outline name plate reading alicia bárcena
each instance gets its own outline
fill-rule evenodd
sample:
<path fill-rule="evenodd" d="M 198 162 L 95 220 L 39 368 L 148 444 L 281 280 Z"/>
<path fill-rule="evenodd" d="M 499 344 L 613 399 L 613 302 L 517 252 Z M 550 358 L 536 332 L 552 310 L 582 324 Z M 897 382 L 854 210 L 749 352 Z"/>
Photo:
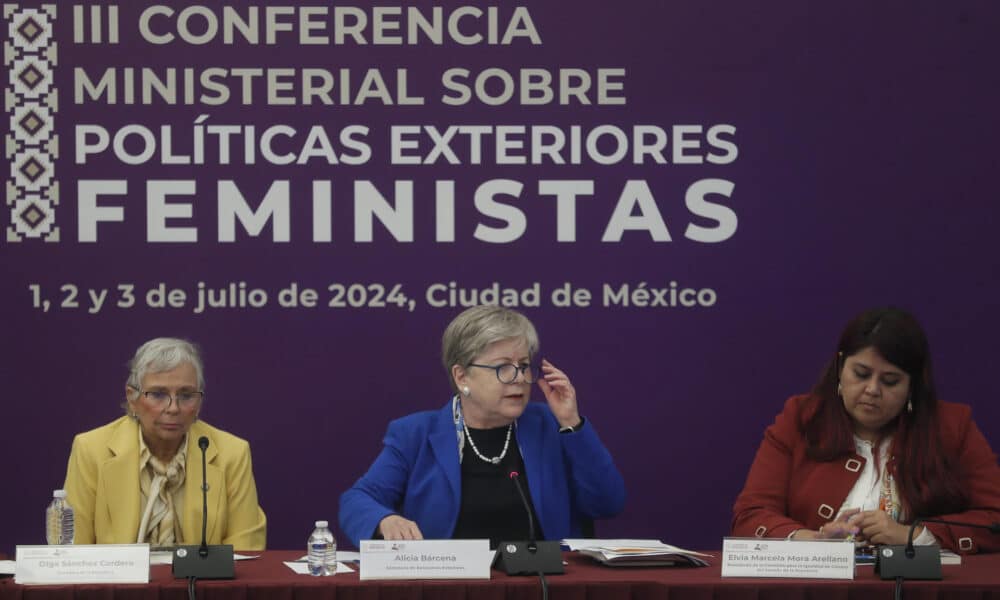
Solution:
<path fill-rule="evenodd" d="M 29 545 L 16 547 L 15 582 L 20 584 L 128 583 L 149 583 L 150 551 L 148 544 L 116 544 L 112 545 Z"/>
<path fill-rule="evenodd" d="M 489 547 L 489 540 L 434 540 L 406 541 L 362 540 L 360 544 L 360 571 L 359 576 L 361 580 L 389 579 L 489 579 L 493 553 Z"/>
<path fill-rule="evenodd" d="M 821 579 L 854 579 L 855 547 L 853 541 L 839 540 L 794 540 L 743 538 L 724 538 L 723 547 L 722 577 L 810 578 Z"/>

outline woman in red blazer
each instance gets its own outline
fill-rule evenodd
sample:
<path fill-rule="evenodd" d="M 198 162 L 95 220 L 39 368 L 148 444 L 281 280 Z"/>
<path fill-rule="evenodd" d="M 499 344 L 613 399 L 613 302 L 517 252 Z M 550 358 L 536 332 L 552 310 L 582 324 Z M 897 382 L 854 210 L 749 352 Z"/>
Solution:
<path fill-rule="evenodd" d="M 1000 471 L 995 454 L 973 421 L 969 406 L 939 401 L 933 383 L 929 350 L 924 331 L 911 315 L 894 307 L 868 310 L 851 321 L 843 331 L 836 351 L 811 394 L 790 398 L 772 426 L 768 428 L 734 508 L 732 535 L 800 539 L 853 537 L 864 544 L 905 544 L 913 518 L 936 518 L 985 525 L 1000 523 Z M 915 544 L 934 544 L 963 553 L 1000 551 L 1000 534 L 972 527 L 927 523 L 915 529 Z"/>

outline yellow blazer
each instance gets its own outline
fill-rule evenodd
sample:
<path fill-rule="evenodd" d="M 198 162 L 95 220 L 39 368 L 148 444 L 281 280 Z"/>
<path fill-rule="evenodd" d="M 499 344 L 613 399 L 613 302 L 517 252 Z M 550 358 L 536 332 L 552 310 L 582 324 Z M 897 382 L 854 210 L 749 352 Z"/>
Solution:
<path fill-rule="evenodd" d="M 75 436 L 68 465 L 65 486 L 68 501 L 75 511 L 75 544 L 135 543 L 142 510 L 139 477 L 139 457 L 138 422 L 124 416 L 108 424 Z M 266 518 L 258 502 L 248 442 L 197 420 L 189 429 L 186 462 L 186 477 L 181 528 L 185 544 L 200 544 L 203 506 L 201 490 L 202 474 L 201 451 L 196 441 L 203 435 L 210 439 L 206 454 L 208 493 L 207 540 L 209 544 L 232 544 L 236 550 L 264 550 L 266 543 Z"/>

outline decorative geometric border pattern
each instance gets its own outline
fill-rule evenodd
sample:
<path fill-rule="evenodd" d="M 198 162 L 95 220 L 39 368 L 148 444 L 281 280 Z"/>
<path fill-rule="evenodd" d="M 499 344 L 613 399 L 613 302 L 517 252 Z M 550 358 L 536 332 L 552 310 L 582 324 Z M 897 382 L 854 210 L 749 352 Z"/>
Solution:
<path fill-rule="evenodd" d="M 59 145 L 54 129 L 54 117 L 58 110 L 58 92 L 54 84 L 54 69 L 57 64 L 57 45 L 53 34 L 56 4 L 47 4 L 37 8 L 22 8 L 16 4 L 3 4 L 3 13 L 8 32 L 3 48 L 3 58 L 8 77 L 4 91 L 4 106 L 10 125 L 4 144 L 4 154 L 10 165 L 10 178 L 6 184 L 6 203 L 10 208 L 11 222 L 6 231 L 7 242 L 19 242 L 26 238 L 58 243 L 60 235 L 59 228 L 55 223 L 56 210 L 59 200 L 59 186 L 54 177 Z"/>

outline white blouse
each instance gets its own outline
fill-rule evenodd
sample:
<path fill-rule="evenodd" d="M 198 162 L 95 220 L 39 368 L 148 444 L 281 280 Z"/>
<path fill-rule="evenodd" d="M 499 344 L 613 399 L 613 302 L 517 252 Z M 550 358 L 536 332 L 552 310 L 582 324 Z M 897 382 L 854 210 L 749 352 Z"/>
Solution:
<path fill-rule="evenodd" d="M 894 479 L 888 472 L 887 466 L 892 436 L 881 441 L 878 451 L 878 457 L 876 461 L 873 443 L 855 436 L 855 444 L 857 453 L 866 459 L 858 479 L 837 514 L 856 507 L 863 511 L 883 509 L 897 522 L 903 521 L 906 517 L 899 499 L 898 488 Z M 914 545 L 930 545 L 938 542 L 928 528 L 924 527 L 922 532 L 914 538 Z"/>

